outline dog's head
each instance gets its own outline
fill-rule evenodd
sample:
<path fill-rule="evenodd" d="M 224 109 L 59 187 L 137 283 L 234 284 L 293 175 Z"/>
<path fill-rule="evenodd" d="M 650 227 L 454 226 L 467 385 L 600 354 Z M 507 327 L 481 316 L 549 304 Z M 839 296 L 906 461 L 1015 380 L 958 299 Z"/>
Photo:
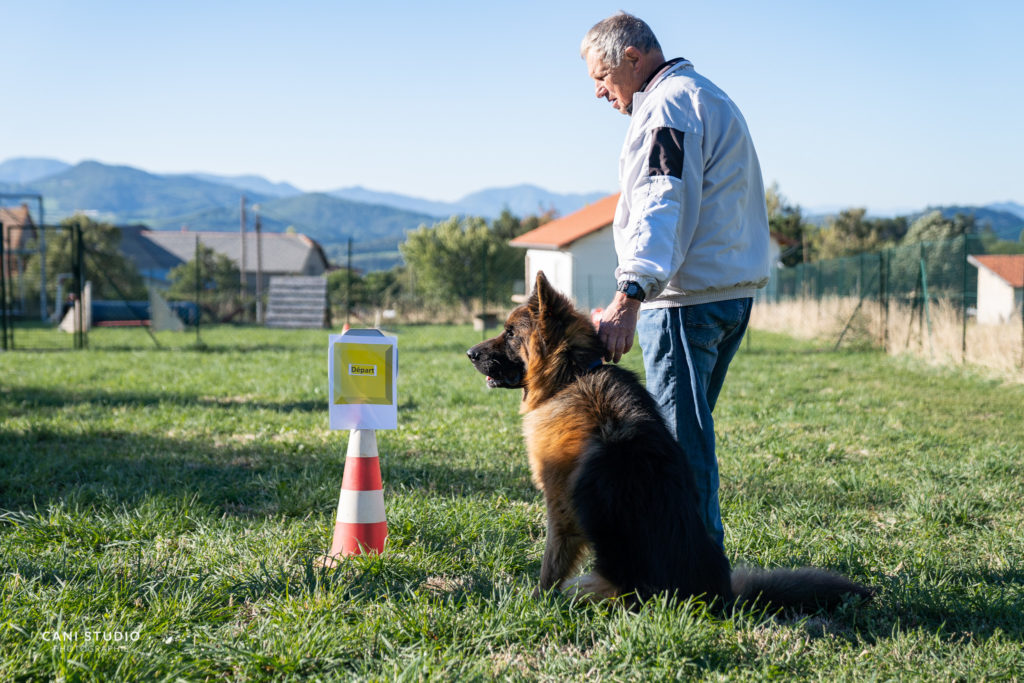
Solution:
<path fill-rule="evenodd" d="M 552 287 L 542 272 L 538 272 L 534 289 L 526 303 L 514 309 L 507 319 L 502 333 L 471 348 L 467 354 L 478 371 L 487 376 L 487 386 L 494 388 L 531 388 L 542 382 L 551 390 L 599 364 L 604 353 L 604 349 L 589 319 L 576 311 L 571 301 Z"/>

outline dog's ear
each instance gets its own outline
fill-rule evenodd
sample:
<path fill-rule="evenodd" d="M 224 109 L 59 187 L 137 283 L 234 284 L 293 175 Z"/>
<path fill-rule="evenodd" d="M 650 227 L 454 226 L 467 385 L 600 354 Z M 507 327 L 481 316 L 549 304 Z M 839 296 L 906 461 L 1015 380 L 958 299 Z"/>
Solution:
<path fill-rule="evenodd" d="M 545 309 L 549 307 L 555 293 L 554 289 L 551 285 L 542 271 L 538 271 L 535 283 L 534 292 L 535 306 L 532 307 L 536 312 L 539 318 L 543 318 Z"/>
<path fill-rule="evenodd" d="M 544 303 L 550 300 L 550 295 L 553 289 L 542 271 L 538 271 L 535 280 L 535 285 L 527 301 L 527 306 L 532 315 L 537 317 L 544 308 Z"/>
<path fill-rule="evenodd" d="M 535 319 L 541 322 L 563 315 L 567 311 L 572 310 L 572 305 L 567 298 L 552 285 L 542 271 L 538 271 L 535 287 L 528 303 L 528 308 Z"/>
<path fill-rule="evenodd" d="M 551 288 L 550 284 L 542 270 L 538 270 L 535 283 L 535 290 L 539 291 L 542 289 L 546 289 L 550 290 Z"/>
<path fill-rule="evenodd" d="M 557 320 L 562 321 L 571 316 L 574 310 L 572 302 L 549 282 L 543 272 L 538 272 L 535 287 L 528 303 L 528 309 L 542 330 L 558 329 L 557 324 L 554 328 L 550 327 Z"/>

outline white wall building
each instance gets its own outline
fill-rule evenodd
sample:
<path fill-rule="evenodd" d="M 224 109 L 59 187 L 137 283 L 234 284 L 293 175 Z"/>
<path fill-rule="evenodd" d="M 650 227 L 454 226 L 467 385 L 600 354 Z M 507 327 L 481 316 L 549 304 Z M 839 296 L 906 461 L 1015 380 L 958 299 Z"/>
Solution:
<path fill-rule="evenodd" d="M 616 284 L 614 273 L 617 264 L 611 227 L 619 195 L 614 194 L 597 201 L 572 214 L 545 224 L 510 241 L 511 246 L 526 248 L 525 279 L 528 292 L 532 287 L 538 271 L 543 271 L 552 285 L 573 300 L 579 309 L 587 311 L 606 306 L 614 295 Z"/>
<path fill-rule="evenodd" d="M 1022 311 L 1022 297 L 1024 297 L 1024 255 L 969 255 L 968 262 L 978 268 L 977 299 L 977 319 L 980 324 L 999 324 L 1008 322 Z"/>

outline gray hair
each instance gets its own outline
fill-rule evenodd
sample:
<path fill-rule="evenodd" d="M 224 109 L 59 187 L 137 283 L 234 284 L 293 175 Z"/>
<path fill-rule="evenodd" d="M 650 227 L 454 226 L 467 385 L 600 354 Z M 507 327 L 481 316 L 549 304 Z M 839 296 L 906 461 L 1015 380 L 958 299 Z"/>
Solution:
<path fill-rule="evenodd" d="M 593 51 L 602 63 L 612 68 L 620 66 L 625 49 L 632 46 L 646 54 L 654 50 L 661 51 L 661 47 L 651 28 L 642 20 L 621 10 L 620 12 L 597 23 L 589 30 L 582 41 L 580 51 L 581 56 L 586 60 L 588 52 Z"/>

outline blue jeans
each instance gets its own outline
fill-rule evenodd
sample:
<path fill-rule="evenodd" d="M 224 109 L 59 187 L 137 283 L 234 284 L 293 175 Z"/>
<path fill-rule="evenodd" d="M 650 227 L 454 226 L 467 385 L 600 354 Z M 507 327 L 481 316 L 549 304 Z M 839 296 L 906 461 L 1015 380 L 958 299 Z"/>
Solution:
<path fill-rule="evenodd" d="M 646 375 L 646 386 L 659 405 L 669 428 L 683 448 L 695 478 L 699 498 L 698 510 L 710 535 L 720 546 L 724 546 L 724 533 L 718 499 L 719 481 L 712 414 L 729 365 L 739 346 L 750 318 L 752 299 L 744 298 L 689 306 L 641 310 L 637 327 Z"/>

